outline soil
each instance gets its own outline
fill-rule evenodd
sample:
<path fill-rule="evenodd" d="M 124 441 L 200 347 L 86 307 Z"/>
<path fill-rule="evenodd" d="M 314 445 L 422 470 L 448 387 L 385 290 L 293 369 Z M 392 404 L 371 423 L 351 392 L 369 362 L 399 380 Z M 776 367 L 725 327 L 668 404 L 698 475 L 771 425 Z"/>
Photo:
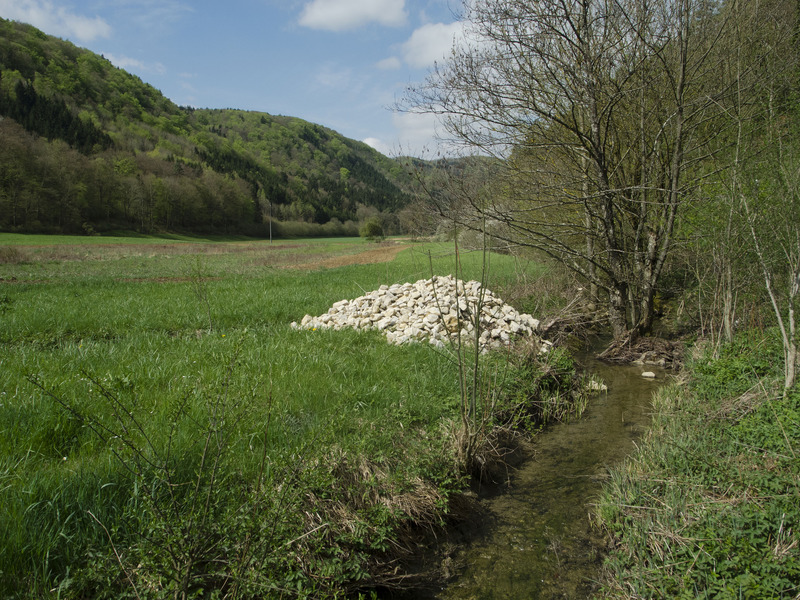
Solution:
<path fill-rule="evenodd" d="M 364 252 L 348 255 L 337 256 L 329 258 L 321 259 L 297 265 L 293 265 L 292 268 L 311 270 L 325 268 L 335 268 L 358 264 L 373 264 L 389 262 L 395 258 L 401 251 L 409 247 L 407 244 L 393 244 L 389 245 L 382 245 Z"/>
<path fill-rule="evenodd" d="M 604 350 L 597 355 L 600 360 L 612 364 L 622 365 L 627 364 L 656 366 L 677 371 L 682 368 L 685 352 L 685 345 L 681 339 L 668 339 L 656 336 L 630 336 L 617 341 L 609 341 Z M 542 337 L 557 346 L 565 346 L 573 350 L 589 343 L 598 333 L 603 331 L 601 318 L 587 310 L 577 311 L 567 315 L 558 315 L 543 322 L 539 331 Z"/>

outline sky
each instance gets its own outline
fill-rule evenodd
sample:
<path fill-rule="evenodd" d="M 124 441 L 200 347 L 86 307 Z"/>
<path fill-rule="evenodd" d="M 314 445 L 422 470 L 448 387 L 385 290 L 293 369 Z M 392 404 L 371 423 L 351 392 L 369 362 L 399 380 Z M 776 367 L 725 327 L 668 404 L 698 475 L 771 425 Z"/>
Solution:
<path fill-rule="evenodd" d="M 435 117 L 391 110 L 409 85 L 422 83 L 436 62 L 446 57 L 463 28 L 456 17 L 461 1 L 455 0 L 0 0 L 0 17 L 28 23 L 50 34 L 102 55 L 121 68 L 142 78 L 178 105 L 200 108 L 234 108 L 297 117 L 329 127 L 348 137 L 365 142 L 389 156 L 412 155 L 429 157 L 437 152 Z"/>

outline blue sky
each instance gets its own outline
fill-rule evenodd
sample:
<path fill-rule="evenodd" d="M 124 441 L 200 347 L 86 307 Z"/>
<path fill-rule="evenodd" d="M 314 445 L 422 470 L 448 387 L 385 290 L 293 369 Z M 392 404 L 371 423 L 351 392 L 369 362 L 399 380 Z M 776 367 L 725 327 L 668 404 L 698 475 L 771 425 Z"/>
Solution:
<path fill-rule="evenodd" d="M 435 62 L 445 57 L 461 29 L 455 15 L 461 4 L 457 0 L 169 0 L 0 0 L 0 17 L 29 23 L 46 32 L 98 53 L 157 88 L 177 104 L 205 108 L 237 108 L 298 117 L 332 128 L 351 138 L 364 141 L 388 155 L 409 154 L 419 155 L 435 153 L 435 121 L 429 116 L 395 113 L 389 109 L 409 84 L 421 82 Z"/>

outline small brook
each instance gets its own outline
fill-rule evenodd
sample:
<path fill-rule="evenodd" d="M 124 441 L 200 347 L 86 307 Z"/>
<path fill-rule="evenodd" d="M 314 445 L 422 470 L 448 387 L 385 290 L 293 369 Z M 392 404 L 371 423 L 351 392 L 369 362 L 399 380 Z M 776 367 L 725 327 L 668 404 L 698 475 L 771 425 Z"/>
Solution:
<path fill-rule="evenodd" d="M 595 589 L 602 565 L 602 536 L 590 526 L 589 516 L 607 473 L 607 468 L 625 458 L 634 449 L 634 443 L 649 426 L 651 393 L 668 377 L 662 369 L 637 366 L 611 366 L 585 356 L 580 362 L 590 372 L 600 377 L 608 385 L 608 392 L 593 396 L 583 417 L 550 427 L 538 436 L 534 443 L 534 456 L 512 473 L 510 487 L 480 501 L 485 511 L 471 523 L 454 556 L 454 564 L 460 567 L 444 589 L 429 592 L 423 597 L 450 600 L 588 598 Z M 656 373 L 656 381 L 643 378 L 641 373 L 648 370 Z"/>

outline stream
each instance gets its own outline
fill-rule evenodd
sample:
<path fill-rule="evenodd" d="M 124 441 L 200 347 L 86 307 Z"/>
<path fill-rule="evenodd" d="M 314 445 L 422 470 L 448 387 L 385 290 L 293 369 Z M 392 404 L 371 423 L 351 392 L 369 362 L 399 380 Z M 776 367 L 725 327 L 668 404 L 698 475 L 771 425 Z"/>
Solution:
<path fill-rule="evenodd" d="M 494 494 L 481 498 L 483 512 L 468 525 L 453 556 L 456 574 L 441 589 L 429 590 L 415 597 L 443 600 L 534 599 L 582 599 L 592 595 L 602 567 L 603 540 L 598 531 L 592 529 L 589 516 L 607 473 L 607 468 L 625 458 L 634 449 L 634 443 L 649 426 L 651 393 L 668 377 L 664 370 L 648 366 L 611 366 L 584 355 L 579 362 L 607 384 L 609 391 L 593 396 L 583 417 L 549 427 L 535 438 L 533 458 L 526 461 L 512 474 L 511 485 Z M 656 372 L 656 381 L 641 377 L 643 370 Z"/>

